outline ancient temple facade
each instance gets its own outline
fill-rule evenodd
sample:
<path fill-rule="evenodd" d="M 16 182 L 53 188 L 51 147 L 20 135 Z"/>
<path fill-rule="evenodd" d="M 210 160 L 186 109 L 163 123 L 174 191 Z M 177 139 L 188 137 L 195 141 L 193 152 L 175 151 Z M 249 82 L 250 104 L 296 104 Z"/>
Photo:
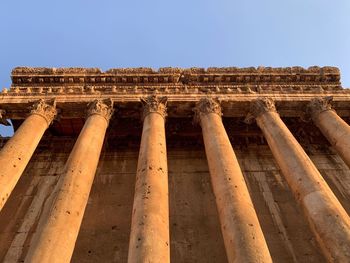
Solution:
<path fill-rule="evenodd" d="M 104 72 L 95 68 L 35 68 L 19 67 L 12 71 L 12 86 L 0 93 L 0 124 L 9 125 L 10 118 L 15 131 L 13 137 L 0 139 L 0 262 L 7 262 L 215 262 L 349 262 L 350 256 L 350 106 L 350 91 L 341 86 L 339 69 L 333 67 L 247 68 L 162 68 L 156 71 L 149 68 L 110 69 Z"/>

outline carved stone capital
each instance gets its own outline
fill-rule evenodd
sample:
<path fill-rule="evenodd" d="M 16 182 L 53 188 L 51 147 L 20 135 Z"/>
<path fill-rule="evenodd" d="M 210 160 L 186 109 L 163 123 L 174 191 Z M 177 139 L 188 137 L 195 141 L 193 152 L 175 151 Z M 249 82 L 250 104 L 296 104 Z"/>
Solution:
<path fill-rule="evenodd" d="M 34 114 L 42 116 L 46 121 L 48 125 L 49 126 L 57 114 L 56 105 L 56 104 L 55 100 L 47 101 L 41 99 L 37 101 L 32 105 L 30 113 L 31 115 Z"/>
<path fill-rule="evenodd" d="M 113 101 L 111 100 L 104 100 L 106 101 L 96 99 L 88 105 L 87 116 L 88 117 L 92 115 L 99 115 L 105 118 L 107 122 L 108 123 L 114 111 L 113 106 Z"/>
<path fill-rule="evenodd" d="M 141 102 L 143 103 L 143 114 L 142 118 L 144 119 L 148 114 L 153 113 L 157 113 L 161 115 L 164 119 L 167 115 L 167 107 L 166 109 L 167 101 L 167 97 L 158 97 L 154 95 L 143 98 L 141 98 Z"/>
<path fill-rule="evenodd" d="M 0 109 L 0 124 L 2 124 L 6 126 L 11 126 L 11 125 L 7 120 L 5 117 L 6 112 L 5 111 L 5 110 Z"/>
<path fill-rule="evenodd" d="M 196 123 L 200 123 L 200 117 L 201 115 L 205 115 L 210 113 L 214 113 L 220 116 L 221 118 L 222 114 L 221 107 L 219 102 L 211 98 L 204 98 L 199 101 L 194 109 L 195 114 L 194 119 L 194 120 Z"/>
<path fill-rule="evenodd" d="M 262 98 L 258 99 L 252 101 L 250 107 L 250 112 L 255 118 L 262 114 L 266 112 L 277 112 L 273 99 L 265 97 L 266 98 Z"/>
<path fill-rule="evenodd" d="M 329 110 L 333 110 L 332 107 L 331 103 L 333 99 L 333 97 L 331 96 L 326 96 L 328 97 L 319 98 L 315 98 L 311 100 L 311 101 L 308 105 L 306 110 L 307 114 L 308 115 L 313 119 L 317 117 L 321 112 Z"/>
<path fill-rule="evenodd" d="M 277 112 L 274 101 L 270 98 L 264 97 L 265 98 L 260 98 L 252 101 L 250 105 L 250 111 L 245 119 L 245 122 L 249 124 L 250 123 L 251 123 L 259 116 L 264 113 L 269 112 Z"/>

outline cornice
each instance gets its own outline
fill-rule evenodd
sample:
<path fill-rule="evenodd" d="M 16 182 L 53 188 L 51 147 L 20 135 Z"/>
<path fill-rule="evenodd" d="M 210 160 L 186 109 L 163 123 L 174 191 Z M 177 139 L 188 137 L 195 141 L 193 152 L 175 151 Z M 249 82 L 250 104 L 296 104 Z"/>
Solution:
<path fill-rule="evenodd" d="M 12 70 L 12 87 L 21 86 L 41 87 L 75 85 L 162 85 L 206 85 L 210 84 L 221 85 L 264 85 L 268 84 L 295 85 L 309 84 L 328 85 L 333 85 L 340 89 L 340 73 L 338 68 L 334 67 L 318 67 L 314 66 L 306 69 L 301 67 L 271 68 L 272 67 L 244 68 L 229 67 L 221 68 L 189 68 L 185 69 L 168 67 L 155 70 L 151 68 L 124 68 L 110 69 L 104 72 L 97 68 L 41 68 L 19 67 Z"/>

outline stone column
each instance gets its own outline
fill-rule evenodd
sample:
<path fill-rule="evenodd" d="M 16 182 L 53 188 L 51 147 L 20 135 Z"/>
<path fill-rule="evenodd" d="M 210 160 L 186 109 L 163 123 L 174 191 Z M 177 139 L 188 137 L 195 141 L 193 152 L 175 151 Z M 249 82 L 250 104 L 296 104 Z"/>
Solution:
<path fill-rule="evenodd" d="M 48 104 L 43 100 L 39 100 L 33 105 L 29 116 L 26 118 L 22 124 L 11 138 L 0 151 L 0 212 L 3 207 L 27 165 L 44 133 L 52 121 L 56 114 L 55 103 Z"/>
<path fill-rule="evenodd" d="M 60 179 L 57 193 L 46 222 L 42 226 L 38 228 L 26 258 L 25 262 L 50 262 L 54 263 L 59 262 L 70 262 L 88 199 L 93 182 L 108 123 L 113 111 L 111 101 L 109 106 L 99 100 L 95 100 L 90 106 L 88 110 L 88 116 L 70 155 L 66 163 L 64 171 Z"/>
<path fill-rule="evenodd" d="M 154 96 L 150 96 L 142 101 L 144 105 L 143 120 L 143 128 L 137 168 L 136 182 L 133 207 L 128 259 L 129 263 L 151 262 L 154 263 L 165 263 L 170 262 L 169 219 L 168 181 L 167 158 L 165 132 L 166 102 L 166 97 L 158 98 Z"/>
<path fill-rule="evenodd" d="M 343 120 L 342 120 L 332 108 L 330 102 L 332 101 L 332 97 L 326 97 L 324 98 L 317 98 L 312 100 L 308 106 L 308 110 L 315 125 L 320 129 L 322 133 L 328 140 L 338 153 L 347 165 L 350 168 L 350 126 Z"/>
<path fill-rule="evenodd" d="M 280 168 L 292 192 L 302 208 L 312 230 L 324 254 L 330 262 L 348 262 L 350 257 L 350 218 L 337 199 L 311 160 L 280 118 L 277 112 L 273 100 L 264 97 L 253 102 L 251 106 L 251 113 L 256 119 L 258 125 L 261 129 Z"/>
<path fill-rule="evenodd" d="M 222 122 L 220 105 L 212 99 L 202 99 L 197 105 L 195 110 L 196 114 L 196 118 L 201 125 L 208 164 L 214 193 L 216 200 L 217 207 L 228 260 L 230 262 L 272 262 L 257 216 L 238 162 Z"/>

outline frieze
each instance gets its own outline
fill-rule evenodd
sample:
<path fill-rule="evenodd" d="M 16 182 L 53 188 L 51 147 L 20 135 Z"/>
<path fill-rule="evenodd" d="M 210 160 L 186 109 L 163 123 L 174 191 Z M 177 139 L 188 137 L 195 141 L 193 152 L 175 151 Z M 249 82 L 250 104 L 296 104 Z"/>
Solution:
<path fill-rule="evenodd" d="M 170 94 L 183 93 L 190 93 L 197 94 L 201 93 L 214 94 L 234 94 L 238 93 L 242 94 L 246 93 L 250 94 L 259 93 L 306 93 L 317 93 L 324 94 L 337 92 L 338 93 L 349 93 L 349 90 L 342 89 L 337 85 L 249 85 L 243 84 L 241 85 L 208 85 L 204 86 L 198 85 L 174 85 L 170 86 L 166 85 L 161 86 L 151 85 L 118 86 L 118 85 L 103 85 L 57 86 L 18 86 L 20 85 L 12 86 L 10 89 L 4 88 L 0 95 L 16 96 L 21 95 L 52 94 L 92 94 L 96 92 L 106 93 L 127 94 L 136 94 L 141 93 L 145 94 L 152 93 L 166 93 Z"/>

